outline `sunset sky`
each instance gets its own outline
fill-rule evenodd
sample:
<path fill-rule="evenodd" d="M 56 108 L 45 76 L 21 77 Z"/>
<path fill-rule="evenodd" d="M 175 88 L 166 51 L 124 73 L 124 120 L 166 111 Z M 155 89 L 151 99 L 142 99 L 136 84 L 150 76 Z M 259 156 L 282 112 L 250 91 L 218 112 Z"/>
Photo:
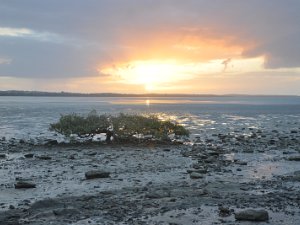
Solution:
<path fill-rule="evenodd" d="M 300 0 L 292 0 L 146 0 L 1 0 L 0 7 L 0 90 L 26 90 L 79 92 L 158 93 L 228 94 L 232 93 L 245 94 L 300 94 Z"/>

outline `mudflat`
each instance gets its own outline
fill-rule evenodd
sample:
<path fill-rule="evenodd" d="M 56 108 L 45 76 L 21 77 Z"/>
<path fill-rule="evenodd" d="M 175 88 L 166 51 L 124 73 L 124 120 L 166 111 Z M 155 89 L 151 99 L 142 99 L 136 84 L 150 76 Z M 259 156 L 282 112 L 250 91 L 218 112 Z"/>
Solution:
<path fill-rule="evenodd" d="M 209 138 L 200 139 L 191 145 L 179 145 L 143 144 L 139 145 L 95 144 L 36 146 L 23 143 L 1 145 L 0 186 L 1 203 L 0 224 L 28 224 L 32 225 L 61 224 L 222 224 L 251 224 L 255 221 L 261 221 L 260 224 L 297 224 L 300 220 L 300 167 L 299 158 L 300 131 L 294 130 L 289 133 L 272 130 L 258 130 L 252 129 L 250 134 L 244 135 L 242 130 L 234 135 L 227 133 L 216 134 Z M 24 188 L 16 188 L 17 184 L 25 184 Z"/>

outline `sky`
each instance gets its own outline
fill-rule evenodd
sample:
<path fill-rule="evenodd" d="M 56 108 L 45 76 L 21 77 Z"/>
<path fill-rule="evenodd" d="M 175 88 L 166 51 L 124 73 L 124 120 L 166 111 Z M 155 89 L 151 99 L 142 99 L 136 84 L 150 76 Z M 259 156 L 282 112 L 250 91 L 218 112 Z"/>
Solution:
<path fill-rule="evenodd" d="M 66 91 L 71 92 L 94 93 L 110 92 L 123 93 L 176 93 L 199 94 L 265 94 L 300 95 L 300 0 L 294 0 L 183 0 L 43 0 L 0 0 L 0 90 Z"/>

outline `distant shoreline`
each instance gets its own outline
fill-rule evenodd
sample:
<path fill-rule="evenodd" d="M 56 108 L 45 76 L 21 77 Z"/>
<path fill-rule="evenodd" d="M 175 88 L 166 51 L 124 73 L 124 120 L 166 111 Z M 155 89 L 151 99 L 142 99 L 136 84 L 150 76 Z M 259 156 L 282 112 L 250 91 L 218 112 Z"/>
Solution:
<path fill-rule="evenodd" d="M 260 95 L 262 94 L 257 95 L 237 94 L 226 94 L 222 95 L 212 94 L 160 94 L 156 93 L 138 94 L 133 94 L 111 93 L 83 93 L 61 92 L 54 92 L 32 91 L 19 91 L 14 90 L 10 91 L 0 91 L 0 96 L 20 96 L 41 97 L 300 97 L 299 95 Z"/>

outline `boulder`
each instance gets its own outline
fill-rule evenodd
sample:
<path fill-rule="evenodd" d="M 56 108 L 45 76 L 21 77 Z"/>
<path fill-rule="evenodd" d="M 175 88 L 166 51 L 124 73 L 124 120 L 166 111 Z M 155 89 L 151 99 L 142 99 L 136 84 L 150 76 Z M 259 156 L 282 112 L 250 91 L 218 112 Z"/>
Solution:
<path fill-rule="evenodd" d="M 254 221 L 268 221 L 269 217 L 268 212 L 265 210 L 258 210 L 252 209 L 248 209 L 236 213 L 235 215 L 235 219 L 237 220 Z"/>
<path fill-rule="evenodd" d="M 90 179 L 103 178 L 108 178 L 110 177 L 110 173 L 106 171 L 96 170 L 92 171 L 89 171 L 85 173 L 85 175 L 86 179 Z"/>

